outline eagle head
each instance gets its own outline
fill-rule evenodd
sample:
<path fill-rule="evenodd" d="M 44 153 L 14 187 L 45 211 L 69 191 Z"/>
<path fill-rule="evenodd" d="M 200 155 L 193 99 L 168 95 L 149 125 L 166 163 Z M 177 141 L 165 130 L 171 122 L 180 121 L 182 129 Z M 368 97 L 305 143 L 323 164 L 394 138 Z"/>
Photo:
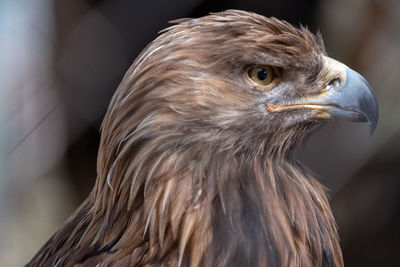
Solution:
<path fill-rule="evenodd" d="M 129 134 L 147 128 L 147 134 L 163 136 L 175 139 L 174 145 L 208 144 L 213 143 L 222 149 L 234 148 L 235 151 L 258 151 L 258 148 L 270 150 L 278 148 L 284 143 L 289 146 L 300 140 L 304 133 L 325 121 L 335 118 L 341 118 L 357 121 L 369 121 L 372 132 L 375 128 L 378 115 L 376 99 L 369 85 L 363 77 L 343 64 L 327 56 L 320 35 L 315 36 L 304 27 L 296 28 L 285 22 L 274 18 L 268 18 L 252 13 L 231 10 L 196 19 L 184 19 L 175 21 L 176 25 L 164 30 L 162 35 L 150 44 L 140 55 L 127 73 L 113 100 L 103 128 L 103 134 L 119 135 L 116 141 L 123 143 Z M 107 149 L 116 148 L 107 144 Z"/>
<path fill-rule="evenodd" d="M 305 27 L 295 28 L 286 22 L 243 11 L 231 10 L 199 18 L 178 20 L 145 48 L 129 69 L 113 97 L 103 122 L 97 166 L 98 175 L 95 186 L 89 197 L 71 218 L 41 250 L 31 264 L 48 262 L 53 263 L 156 265 L 171 266 L 343 266 L 335 222 L 323 189 L 310 172 L 296 160 L 293 148 L 318 125 L 335 118 L 370 122 L 372 132 L 377 124 L 378 110 L 374 92 L 363 77 L 343 64 L 327 56 L 320 35 L 315 36 Z"/>

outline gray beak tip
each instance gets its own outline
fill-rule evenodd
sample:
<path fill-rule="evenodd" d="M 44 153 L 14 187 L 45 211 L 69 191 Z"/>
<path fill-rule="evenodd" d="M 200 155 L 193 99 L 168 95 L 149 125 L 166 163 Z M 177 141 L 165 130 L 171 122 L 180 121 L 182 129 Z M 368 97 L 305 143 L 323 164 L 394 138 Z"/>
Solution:
<path fill-rule="evenodd" d="M 378 109 L 377 103 L 376 105 L 375 112 L 371 112 L 370 117 L 368 119 L 370 131 L 370 137 L 375 131 L 377 126 L 379 114 Z"/>
<path fill-rule="evenodd" d="M 359 119 L 353 121 L 364 122 L 368 122 L 370 127 L 370 136 L 373 134 L 376 128 L 378 121 L 379 114 L 378 109 L 378 104 L 374 93 L 371 87 L 367 81 L 358 73 L 351 69 L 347 69 L 347 82 L 344 89 L 348 91 L 345 94 L 347 98 L 342 98 L 342 104 L 352 109 L 361 115 Z"/>

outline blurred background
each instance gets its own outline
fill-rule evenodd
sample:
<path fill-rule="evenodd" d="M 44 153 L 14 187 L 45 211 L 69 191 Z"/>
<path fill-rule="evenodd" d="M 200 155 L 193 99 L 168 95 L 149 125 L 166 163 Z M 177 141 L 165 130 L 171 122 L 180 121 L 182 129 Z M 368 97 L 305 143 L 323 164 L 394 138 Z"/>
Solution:
<path fill-rule="evenodd" d="M 99 140 L 99 127 L 110 100 L 125 72 L 139 52 L 173 19 L 184 17 L 196 17 L 232 8 L 246 10 L 286 20 L 295 25 L 305 24 L 314 32 L 321 30 L 329 55 L 343 62 L 364 75 L 375 90 L 380 107 L 380 121 L 373 137 L 368 135 L 368 125 L 337 122 L 318 131 L 310 140 L 300 156 L 329 190 L 332 207 L 338 224 L 346 266 L 398 266 L 398 252 L 400 248 L 400 6 L 399 0 L 311 0 L 281 1 L 229 0 L 218 1 L 204 0 L 137 1 L 133 0 L 1 0 L 0 5 L 0 266 L 23 266 L 90 192 L 96 176 L 96 159 Z"/>

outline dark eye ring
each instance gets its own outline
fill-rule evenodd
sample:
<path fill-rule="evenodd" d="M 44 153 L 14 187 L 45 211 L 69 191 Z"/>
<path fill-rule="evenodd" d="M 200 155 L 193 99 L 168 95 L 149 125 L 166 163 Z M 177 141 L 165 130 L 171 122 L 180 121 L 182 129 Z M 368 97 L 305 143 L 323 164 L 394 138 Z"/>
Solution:
<path fill-rule="evenodd" d="M 261 87 L 265 89 L 270 87 L 278 81 L 279 76 L 279 72 L 278 68 L 272 66 L 264 65 L 254 65 L 247 68 L 245 74 L 248 79 L 255 85 L 259 87 Z"/>

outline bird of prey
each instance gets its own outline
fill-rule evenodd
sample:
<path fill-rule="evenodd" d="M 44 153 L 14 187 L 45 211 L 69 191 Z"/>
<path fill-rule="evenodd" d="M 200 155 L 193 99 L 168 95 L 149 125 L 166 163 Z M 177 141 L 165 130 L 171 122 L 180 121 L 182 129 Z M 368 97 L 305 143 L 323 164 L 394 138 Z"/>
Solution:
<path fill-rule="evenodd" d="M 145 48 L 133 63 L 113 96 L 101 127 L 101 139 L 98 155 L 96 184 L 87 199 L 29 262 L 27 266 L 344 266 L 335 222 L 323 187 L 296 158 L 296 149 L 304 138 L 325 122 L 338 118 L 370 123 L 371 131 L 376 127 L 378 115 L 377 103 L 372 89 L 361 75 L 343 64 L 327 56 L 321 36 L 312 34 L 306 27 L 296 28 L 284 21 L 238 10 L 229 10 L 199 18 L 178 20 Z"/>

